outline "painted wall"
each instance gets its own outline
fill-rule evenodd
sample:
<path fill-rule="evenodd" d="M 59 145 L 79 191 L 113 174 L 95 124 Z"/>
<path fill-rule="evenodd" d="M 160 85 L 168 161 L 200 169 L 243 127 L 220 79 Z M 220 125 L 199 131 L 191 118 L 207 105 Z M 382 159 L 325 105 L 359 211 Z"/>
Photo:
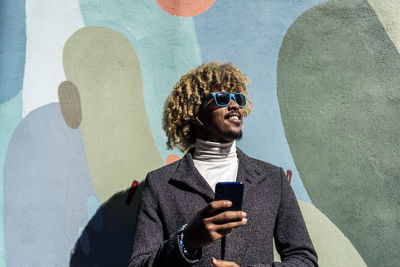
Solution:
<path fill-rule="evenodd" d="M 234 63 L 252 79 L 249 88 L 255 111 L 245 122 L 244 137 L 238 144 L 247 154 L 280 166 L 292 174 L 290 181 L 297 197 L 322 266 L 397 266 L 400 258 L 396 244 L 400 238 L 400 156 L 400 57 L 400 3 L 395 0 L 287 0 L 226 1 L 222 0 L 187 1 L 159 0 L 16 0 L 1 2 L 0 50 L 0 266 L 125 266 L 129 253 L 138 199 L 138 193 L 129 204 L 125 202 L 133 179 L 142 181 L 147 172 L 182 157 L 180 152 L 167 150 L 161 124 L 163 103 L 172 87 L 183 73 L 204 62 L 217 60 Z"/>

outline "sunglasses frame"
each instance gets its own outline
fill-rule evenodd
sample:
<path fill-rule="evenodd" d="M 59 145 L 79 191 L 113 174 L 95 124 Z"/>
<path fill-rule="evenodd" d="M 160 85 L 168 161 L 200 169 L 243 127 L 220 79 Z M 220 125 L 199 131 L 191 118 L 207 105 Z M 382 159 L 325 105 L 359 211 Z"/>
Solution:
<path fill-rule="evenodd" d="M 230 105 L 232 99 L 242 108 L 246 107 L 247 103 L 247 96 L 241 93 L 237 93 L 219 92 L 214 92 L 209 95 L 202 101 L 201 106 L 205 103 L 211 98 L 215 99 L 214 100 L 214 102 L 217 106 L 224 107 L 229 106 L 229 103 Z M 223 105 L 219 104 L 217 100 L 216 95 L 220 93 L 229 95 L 229 101 L 227 104 Z M 245 103 L 244 105 L 240 105 L 237 101 L 236 102 L 235 95 L 240 95 L 244 97 Z"/>

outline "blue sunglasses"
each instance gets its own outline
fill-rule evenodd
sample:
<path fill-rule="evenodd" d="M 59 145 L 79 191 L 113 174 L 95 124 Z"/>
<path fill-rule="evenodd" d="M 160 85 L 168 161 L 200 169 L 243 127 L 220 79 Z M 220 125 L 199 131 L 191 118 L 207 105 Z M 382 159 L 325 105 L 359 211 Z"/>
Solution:
<path fill-rule="evenodd" d="M 207 102 L 210 98 L 214 98 L 214 100 L 215 104 L 219 106 L 224 107 L 229 105 L 232 99 L 242 108 L 246 106 L 247 102 L 245 94 L 237 93 L 218 92 L 214 92 L 204 98 L 201 104 L 202 105 Z"/>

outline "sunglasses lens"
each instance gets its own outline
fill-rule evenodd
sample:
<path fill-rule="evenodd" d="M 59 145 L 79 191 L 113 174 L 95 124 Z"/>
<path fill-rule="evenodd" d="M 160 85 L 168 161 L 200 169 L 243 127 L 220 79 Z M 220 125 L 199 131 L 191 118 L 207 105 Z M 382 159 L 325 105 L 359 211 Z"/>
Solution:
<path fill-rule="evenodd" d="M 220 93 L 216 94 L 216 101 L 218 105 L 228 105 L 230 101 L 230 95 L 226 93 Z"/>
<path fill-rule="evenodd" d="M 244 95 L 242 94 L 236 93 L 234 97 L 235 97 L 235 101 L 237 102 L 239 106 L 245 106 L 246 104 L 246 99 Z"/>

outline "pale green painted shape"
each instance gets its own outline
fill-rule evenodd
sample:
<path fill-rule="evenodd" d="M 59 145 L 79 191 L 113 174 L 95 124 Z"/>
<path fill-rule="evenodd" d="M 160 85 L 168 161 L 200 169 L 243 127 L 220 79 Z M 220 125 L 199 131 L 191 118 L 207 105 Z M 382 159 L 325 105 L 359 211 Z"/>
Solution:
<path fill-rule="evenodd" d="M 303 215 L 310 237 L 311 238 L 315 249 L 318 255 L 318 262 L 320 266 L 342 267 L 347 266 L 356 267 L 367 266 L 357 251 L 345 235 L 337 227 L 334 223 L 314 206 L 304 201 L 298 200 L 299 205 Z M 281 261 L 280 257 L 274 244 L 274 261 Z"/>
<path fill-rule="evenodd" d="M 143 80 L 143 90 L 146 113 L 153 138 L 163 161 L 172 153 L 182 156 L 181 152 L 176 149 L 168 150 L 166 144 L 166 138 L 162 126 L 163 107 L 168 94 L 172 91 L 174 84 L 178 82 L 181 76 L 202 63 L 202 59 L 194 23 L 192 17 L 185 17 L 173 16 L 162 10 L 155 0 L 136 0 L 132 1 L 108 0 L 79 0 L 81 13 L 86 26 L 100 26 L 113 29 L 127 37 L 134 47 L 140 61 Z"/>
<path fill-rule="evenodd" d="M 82 108 L 82 120 L 80 125 L 92 178 L 96 191 L 103 202 L 117 192 L 130 187 L 133 179 L 140 181 L 144 180 L 146 173 L 163 165 L 162 161 L 153 140 L 147 121 L 143 98 L 142 76 L 139 62 L 134 49 L 129 41 L 121 34 L 113 30 L 101 27 L 85 27 L 73 34 L 66 43 L 64 49 L 64 68 L 67 79 L 75 84 L 79 92 Z"/>
<path fill-rule="evenodd" d="M 306 202 L 298 201 L 301 210 L 310 236 L 318 256 L 318 261 L 320 266 L 341 267 L 347 266 L 356 267 L 367 266 L 366 264 L 355 248 L 349 240 L 331 220 L 314 206 Z"/>
<path fill-rule="evenodd" d="M 399 53 L 400 51 L 400 15 L 399 17 L 400 9 L 400 0 L 384 0 L 386 1 L 378 0 L 368 0 L 369 3 L 374 10 L 376 14 L 396 48 Z"/>
<path fill-rule="evenodd" d="M 7 152 L 8 145 L 11 138 L 15 130 L 19 123 L 22 119 L 22 89 L 15 97 L 8 101 L 4 103 L 0 104 L 0 267 L 6 267 L 6 254 L 5 250 L 4 229 L 3 219 L 4 217 L 4 196 L 3 177 L 4 165 Z"/>
<path fill-rule="evenodd" d="M 273 250 L 274 258 L 274 262 L 281 262 L 281 258 L 276 248 L 275 244 L 275 240 L 273 240 Z"/>
<path fill-rule="evenodd" d="M 371 7 L 366 0 L 348 0 L 346 1 L 328 1 L 305 12 L 295 21 L 288 31 L 282 44 L 278 62 L 278 95 L 285 132 L 296 166 L 313 204 L 322 212 L 347 236 L 364 260 L 370 266 L 397 266 L 400 261 L 400 254 L 397 244 L 400 239 L 400 109 L 400 56 Z"/>

